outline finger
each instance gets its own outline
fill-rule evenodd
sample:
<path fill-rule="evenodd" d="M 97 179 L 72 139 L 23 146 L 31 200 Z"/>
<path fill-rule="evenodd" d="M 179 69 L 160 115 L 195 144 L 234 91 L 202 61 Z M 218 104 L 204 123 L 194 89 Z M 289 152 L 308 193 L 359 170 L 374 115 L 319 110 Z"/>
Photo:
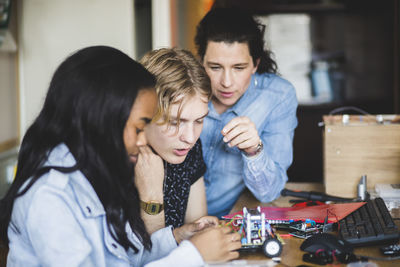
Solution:
<path fill-rule="evenodd" d="M 234 232 L 230 234 L 231 236 L 231 240 L 234 241 L 240 241 L 241 237 L 241 235 L 239 233 L 235 232 Z"/>
<path fill-rule="evenodd" d="M 208 229 L 212 229 L 217 228 L 218 225 L 217 224 L 216 225 L 214 220 L 205 220 L 202 218 L 193 223 L 196 224 L 196 231 L 200 231 Z"/>
<path fill-rule="evenodd" d="M 217 226 L 219 223 L 219 219 L 217 217 L 213 216 L 206 216 L 206 218 L 209 224 L 211 224 Z"/>
<path fill-rule="evenodd" d="M 253 148 L 253 149 L 257 147 L 259 143 L 259 139 L 253 138 L 254 139 L 249 139 L 242 142 L 236 145 L 239 149 L 243 150 L 251 148 Z"/>
<path fill-rule="evenodd" d="M 246 117 L 235 117 L 229 122 L 225 125 L 221 132 L 224 136 L 234 128 L 238 125 L 242 123 L 247 123 L 251 121 Z"/>
<path fill-rule="evenodd" d="M 192 228 L 193 232 L 196 232 L 201 230 L 205 228 L 205 223 L 201 221 L 199 222 L 197 222 L 193 223 L 194 227 Z"/>
<path fill-rule="evenodd" d="M 241 244 L 240 240 L 241 238 L 241 237 L 238 233 L 234 232 L 235 233 L 231 233 L 227 235 L 226 234 L 226 239 L 228 243 L 228 245 L 233 245 L 231 244 L 237 243 Z"/>
<path fill-rule="evenodd" d="M 141 155 L 143 159 L 143 162 L 146 162 L 146 164 L 150 164 L 148 165 L 152 167 L 156 164 L 162 164 L 162 160 L 160 156 L 158 154 L 154 153 L 153 149 L 149 146 L 147 146 L 139 148 L 139 155 Z"/>
<path fill-rule="evenodd" d="M 249 139 L 258 140 L 259 138 L 258 132 L 254 123 L 250 122 L 251 123 L 243 124 L 239 124 L 224 136 L 223 141 L 228 142 L 233 146 L 237 145 L 237 144 Z M 233 145 L 232 140 L 239 138 L 237 137 L 241 137 L 244 139 L 239 139 L 235 141 Z"/>
<path fill-rule="evenodd" d="M 207 217 L 208 226 L 217 226 L 219 225 L 219 221 L 217 217 L 209 217 L 208 219 Z"/>
<path fill-rule="evenodd" d="M 202 222 L 206 225 L 209 226 L 213 226 L 211 225 L 217 226 L 219 223 L 219 221 L 217 217 L 211 216 L 204 216 L 202 217 L 195 222 Z"/>
<path fill-rule="evenodd" d="M 229 250 L 230 251 L 234 251 L 239 250 L 242 246 L 240 241 L 236 241 L 234 242 L 230 242 L 227 246 L 227 247 Z"/>
<path fill-rule="evenodd" d="M 198 224 L 197 231 L 201 231 L 207 229 L 208 229 L 213 226 L 209 224 L 204 222 L 199 222 Z"/>
<path fill-rule="evenodd" d="M 139 152 L 146 155 L 152 154 L 152 151 L 149 146 L 145 145 L 147 146 L 143 146 L 139 147 Z"/>
<path fill-rule="evenodd" d="M 252 137 L 247 133 L 242 133 L 232 139 L 228 144 L 228 146 L 232 147 L 237 146 L 237 147 L 244 142 L 249 141 L 251 142 L 252 141 Z"/>
<path fill-rule="evenodd" d="M 228 243 L 230 243 L 235 242 L 239 240 L 237 237 L 237 236 L 234 235 L 234 233 L 229 233 L 225 235 L 225 238 Z"/>
<path fill-rule="evenodd" d="M 237 136 L 250 131 L 249 126 L 250 125 L 244 124 L 238 124 L 237 126 L 233 128 L 228 132 L 226 134 L 223 139 L 224 142 L 229 142 L 233 139 L 237 137 Z"/>
<path fill-rule="evenodd" d="M 220 228 L 223 234 L 227 234 L 231 232 L 232 231 L 230 227 L 229 227 L 224 226 Z"/>
<path fill-rule="evenodd" d="M 144 147 L 139 147 L 138 146 L 139 150 L 138 156 L 141 161 L 148 161 L 146 160 L 148 157 L 148 153 L 146 153 L 146 151 Z"/>
<path fill-rule="evenodd" d="M 229 260 L 237 259 L 239 256 L 239 252 L 235 251 L 232 251 L 228 253 L 227 256 L 226 261 L 231 261 Z"/>
<path fill-rule="evenodd" d="M 142 168 L 142 166 L 144 161 L 144 157 L 142 153 L 140 153 L 140 150 L 137 157 L 137 161 L 135 166 L 135 170 Z"/>

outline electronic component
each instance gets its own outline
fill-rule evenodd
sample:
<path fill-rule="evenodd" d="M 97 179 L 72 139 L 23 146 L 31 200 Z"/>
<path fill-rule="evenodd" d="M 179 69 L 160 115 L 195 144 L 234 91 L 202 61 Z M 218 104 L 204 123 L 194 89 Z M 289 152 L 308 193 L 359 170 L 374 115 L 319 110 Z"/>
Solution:
<path fill-rule="evenodd" d="M 303 191 L 295 191 L 287 189 L 283 189 L 281 192 L 282 197 L 283 196 L 290 196 L 302 198 L 309 200 L 320 201 L 324 202 L 327 201 L 342 202 L 346 202 L 353 201 L 353 199 L 338 197 L 325 194 L 320 192 L 316 192 L 310 191 L 309 192 Z"/>
<path fill-rule="evenodd" d="M 367 186 L 367 176 L 365 175 L 363 175 L 360 180 L 357 187 L 357 191 L 358 199 L 362 201 L 366 201 L 368 197 Z"/>
<path fill-rule="evenodd" d="M 241 235 L 241 239 L 242 247 L 239 251 L 255 250 L 261 249 L 266 256 L 272 258 L 277 257 L 281 254 L 282 250 L 282 244 L 275 233 L 274 229 L 272 227 L 268 222 L 265 217 L 265 213 L 261 212 L 261 208 L 257 206 L 257 209 L 247 209 L 245 206 L 243 209 L 243 216 L 239 215 L 234 216 L 230 221 L 224 225 L 229 226 L 233 229 L 232 230 L 237 232 Z"/>

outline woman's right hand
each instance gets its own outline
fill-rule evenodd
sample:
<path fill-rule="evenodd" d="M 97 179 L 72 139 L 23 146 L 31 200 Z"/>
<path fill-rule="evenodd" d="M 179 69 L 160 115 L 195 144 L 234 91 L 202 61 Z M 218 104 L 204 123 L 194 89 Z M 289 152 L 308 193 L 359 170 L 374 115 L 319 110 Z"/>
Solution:
<path fill-rule="evenodd" d="M 240 247 L 241 249 L 240 234 L 236 233 L 237 232 L 232 233 L 232 230 L 228 227 L 215 227 L 210 227 L 196 234 L 189 239 L 194 245 L 198 250 L 202 256 L 205 262 L 220 262 L 227 261 L 235 259 L 239 257 L 239 252 L 237 251 Z"/>

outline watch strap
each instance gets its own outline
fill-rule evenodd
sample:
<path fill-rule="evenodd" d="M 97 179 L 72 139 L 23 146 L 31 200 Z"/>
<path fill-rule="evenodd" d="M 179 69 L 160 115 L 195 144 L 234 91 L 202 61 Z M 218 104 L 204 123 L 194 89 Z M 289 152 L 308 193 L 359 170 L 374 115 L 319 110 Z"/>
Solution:
<path fill-rule="evenodd" d="M 244 152 L 244 154 L 248 157 L 252 157 L 260 153 L 263 148 L 263 144 L 261 140 L 261 138 L 258 144 L 257 143 L 256 150 L 254 152 L 248 153 Z"/>

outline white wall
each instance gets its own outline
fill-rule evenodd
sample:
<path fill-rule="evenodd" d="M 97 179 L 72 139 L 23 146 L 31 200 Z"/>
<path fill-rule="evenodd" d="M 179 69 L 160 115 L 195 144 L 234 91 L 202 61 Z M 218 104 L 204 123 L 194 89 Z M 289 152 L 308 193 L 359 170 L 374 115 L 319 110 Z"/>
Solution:
<path fill-rule="evenodd" d="M 134 57 L 134 23 L 133 0 L 31 0 L 27 1 L 19 0 L 18 4 L 19 10 L 19 48 L 20 58 L 19 62 L 20 84 L 20 115 L 21 138 L 40 111 L 52 74 L 64 58 L 78 49 L 92 45 L 107 45 L 115 47 Z"/>
<path fill-rule="evenodd" d="M 157 49 L 165 47 L 171 47 L 171 28 L 170 5 L 170 0 L 152 0 L 152 43 L 153 49 Z"/>
<path fill-rule="evenodd" d="M 283 77 L 291 82 L 295 88 L 298 101 L 304 103 L 312 101 L 310 78 L 308 76 L 310 71 L 311 51 L 312 46 L 310 36 L 310 17 L 306 14 L 277 14 L 267 16 L 259 17 L 259 20 L 266 25 L 265 39 L 267 43 L 267 48 L 271 50 L 273 53 L 278 66 L 278 71 Z"/>

